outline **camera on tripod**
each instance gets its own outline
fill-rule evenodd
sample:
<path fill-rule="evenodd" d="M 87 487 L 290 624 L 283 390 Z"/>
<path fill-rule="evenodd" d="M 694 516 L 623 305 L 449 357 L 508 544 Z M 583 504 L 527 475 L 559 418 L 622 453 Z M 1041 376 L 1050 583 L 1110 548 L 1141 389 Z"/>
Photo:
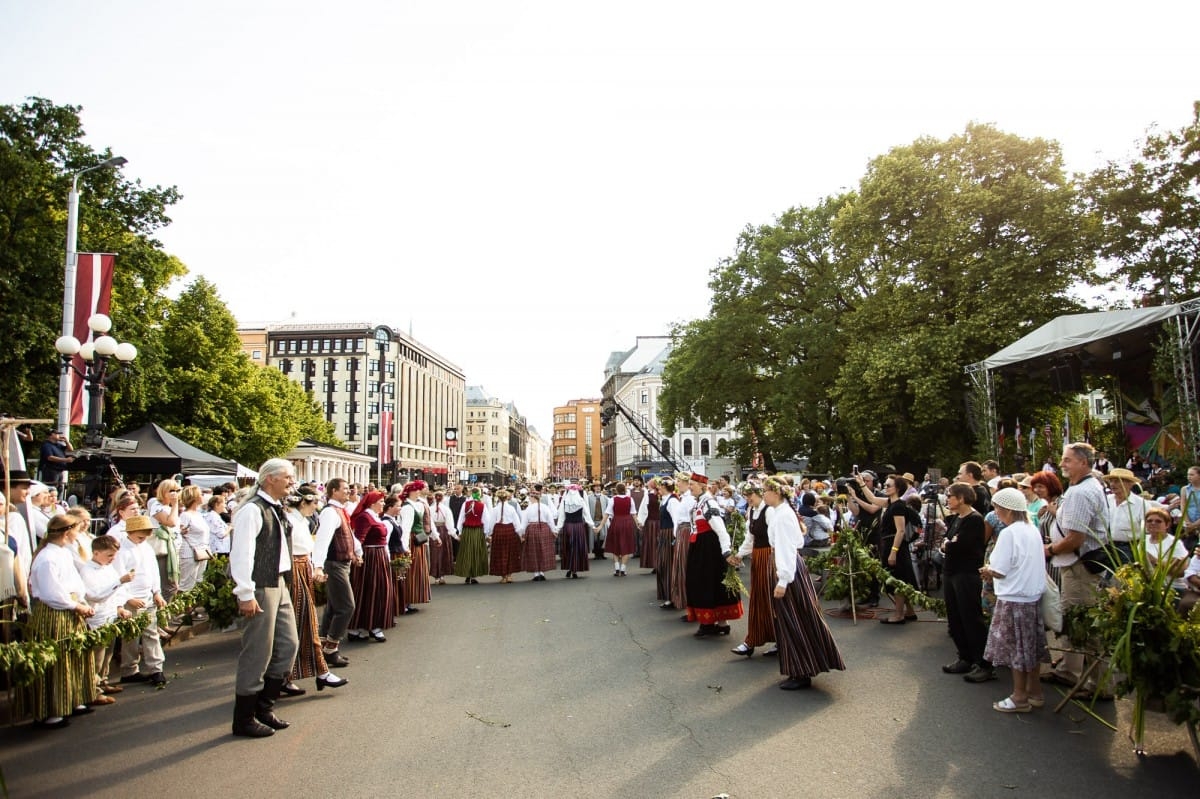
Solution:
<path fill-rule="evenodd" d="M 940 500 L 939 487 L 937 483 L 930 483 L 921 490 L 921 497 L 923 502 L 937 502 Z"/>

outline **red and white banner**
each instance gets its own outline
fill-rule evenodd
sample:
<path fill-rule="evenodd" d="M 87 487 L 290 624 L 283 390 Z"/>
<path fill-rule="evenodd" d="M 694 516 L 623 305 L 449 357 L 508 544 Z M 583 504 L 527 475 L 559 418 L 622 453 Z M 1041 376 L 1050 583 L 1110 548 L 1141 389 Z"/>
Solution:
<path fill-rule="evenodd" d="M 88 325 L 89 318 L 95 313 L 110 314 L 111 293 L 115 259 L 114 254 L 78 253 L 77 258 L 74 306 L 74 317 L 72 323 L 72 335 L 82 343 L 93 342 L 93 334 Z M 87 404 L 85 400 L 83 380 L 72 371 L 68 376 L 71 382 L 70 397 L 70 424 L 88 424 Z M 77 354 L 73 360 L 75 367 L 81 372 L 86 371 L 86 364 Z"/>
<path fill-rule="evenodd" d="M 392 437 L 393 412 L 389 411 L 383 411 L 380 415 L 379 446 L 379 460 L 382 465 L 390 464 L 392 461 L 392 447 L 391 443 Z"/>

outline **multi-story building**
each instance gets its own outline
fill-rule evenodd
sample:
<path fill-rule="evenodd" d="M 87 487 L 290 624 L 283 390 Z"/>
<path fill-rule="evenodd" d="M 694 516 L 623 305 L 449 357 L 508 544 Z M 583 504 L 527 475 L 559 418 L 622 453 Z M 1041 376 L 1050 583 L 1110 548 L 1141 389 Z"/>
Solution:
<path fill-rule="evenodd" d="M 554 409 L 554 429 L 552 445 L 552 478 L 560 480 L 574 479 L 585 480 L 601 480 L 604 476 L 601 461 L 601 442 L 600 399 L 574 399 Z"/>
<path fill-rule="evenodd" d="M 466 386 L 464 427 L 460 432 L 463 466 L 475 481 L 497 484 L 507 484 L 528 479 L 528 429 L 526 420 L 511 402 L 507 403 L 489 395 L 482 386 Z"/>
<path fill-rule="evenodd" d="M 551 443 L 542 437 L 535 428 L 529 427 L 528 434 L 527 461 L 529 469 L 530 479 L 536 481 L 545 481 L 551 472 Z"/>
<path fill-rule="evenodd" d="M 417 478 L 442 485 L 456 471 L 455 452 L 445 446 L 445 428 L 461 428 L 465 403 L 465 376 L 460 368 L 409 335 L 386 326 L 360 322 L 325 324 L 291 323 L 249 327 L 239 330 L 244 349 L 253 362 L 277 369 L 304 387 L 320 408 L 348 449 L 378 458 L 383 443 L 382 484 Z"/>
<path fill-rule="evenodd" d="M 606 365 L 602 395 L 605 400 L 614 399 L 635 418 L 636 425 L 619 412 L 604 426 L 602 438 L 603 472 L 611 479 L 624 479 L 671 471 L 674 465 L 662 457 L 663 452 L 691 470 L 713 475 L 740 474 L 732 460 L 722 454 L 726 443 L 736 435 L 731 428 L 678 428 L 671 437 L 660 432 L 664 426 L 658 415 L 658 398 L 663 386 L 663 368 L 671 352 L 672 342 L 668 336 L 638 336 L 632 350 L 613 352 Z M 645 433 L 653 436 L 656 448 Z"/>

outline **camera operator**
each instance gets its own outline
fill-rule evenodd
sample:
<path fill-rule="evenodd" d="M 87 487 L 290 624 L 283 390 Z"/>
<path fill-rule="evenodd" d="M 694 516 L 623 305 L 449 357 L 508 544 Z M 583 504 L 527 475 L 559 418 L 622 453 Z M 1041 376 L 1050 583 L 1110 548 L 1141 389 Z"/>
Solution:
<path fill-rule="evenodd" d="M 868 470 L 853 473 L 852 478 L 846 482 L 848 506 L 856 521 L 855 526 L 864 544 L 869 547 L 874 546 L 876 554 L 883 552 L 883 545 L 880 537 L 879 520 L 883 512 L 887 507 L 887 498 L 877 495 L 874 489 L 876 475 Z M 867 600 L 868 607 L 877 607 L 880 599 L 880 585 L 873 581 Z"/>

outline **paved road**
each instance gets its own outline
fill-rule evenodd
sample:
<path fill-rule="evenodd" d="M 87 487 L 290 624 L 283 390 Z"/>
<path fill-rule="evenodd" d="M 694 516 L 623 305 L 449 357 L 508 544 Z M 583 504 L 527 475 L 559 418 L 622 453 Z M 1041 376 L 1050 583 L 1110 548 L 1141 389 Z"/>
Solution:
<path fill-rule="evenodd" d="M 1195 796 L 1200 776 L 1184 731 L 1152 716 L 1149 758 L 1135 759 L 1126 740 L 1074 709 L 1055 716 L 1047 709 L 1022 717 L 995 714 L 989 703 L 1006 695 L 1006 681 L 977 686 L 940 673 L 938 666 L 953 655 L 943 624 L 931 621 L 892 628 L 831 618 L 849 670 L 819 677 L 810 691 L 781 692 L 774 658 L 739 659 L 727 652 L 746 627 L 736 622 L 731 638 L 695 640 L 692 627 L 656 607 L 653 577 L 640 571 L 618 580 L 602 565 L 583 580 L 565 581 L 557 571 L 548 582 L 437 586 L 433 604 L 401 621 L 386 643 L 348 646 L 350 686 L 321 693 L 287 701 L 279 714 L 294 725 L 266 740 L 234 739 L 229 733 L 237 634 L 209 634 L 168 649 L 169 687 L 162 691 L 139 687 L 122 693 L 117 703 L 56 732 L 33 731 L 25 725 L 0 731 L 0 760 L 12 796 L 182 797 L 365 796 L 446 797 L 783 797 L 1063 797 Z M 1107 704 L 1100 712 L 1127 722 L 1127 703 Z"/>

